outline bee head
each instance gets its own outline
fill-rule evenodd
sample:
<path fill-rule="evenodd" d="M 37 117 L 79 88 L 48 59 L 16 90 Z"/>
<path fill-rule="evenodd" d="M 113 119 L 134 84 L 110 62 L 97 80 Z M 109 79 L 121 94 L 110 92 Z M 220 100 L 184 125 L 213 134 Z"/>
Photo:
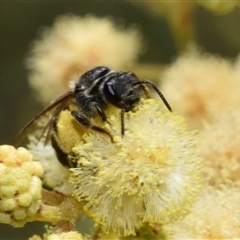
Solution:
<path fill-rule="evenodd" d="M 123 109 L 125 111 L 129 111 L 140 101 L 141 93 L 141 88 L 140 84 L 135 84 L 139 82 L 139 80 L 135 74 L 131 72 L 116 72 L 112 74 L 111 74 L 104 86 L 103 91 L 105 96 L 108 101 L 119 108 Z"/>

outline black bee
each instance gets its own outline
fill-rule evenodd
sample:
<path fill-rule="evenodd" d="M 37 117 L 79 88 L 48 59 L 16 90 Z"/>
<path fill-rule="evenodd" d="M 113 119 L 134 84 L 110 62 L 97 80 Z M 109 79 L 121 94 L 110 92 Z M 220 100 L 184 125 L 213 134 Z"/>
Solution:
<path fill-rule="evenodd" d="M 55 150 L 59 160 L 65 166 L 70 167 L 71 165 L 67 159 L 72 147 L 73 141 L 71 141 L 72 136 L 68 136 L 64 133 L 62 138 L 61 133 L 60 123 L 65 125 L 69 131 L 73 124 L 74 124 L 81 128 L 88 128 L 101 133 L 108 135 L 112 141 L 112 136 L 105 130 L 99 126 L 94 125 L 91 120 L 92 118 L 99 117 L 103 122 L 107 121 L 106 110 L 110 104 L 120 109 L 121 125 L 121 135 L 124 136 L 124 131 L 125 127 L 124 122 L 124 113 L 132 110 L 139 103 L 142 96 L 149 98 L 148 90 L 145 86 L 145 84 L 150 84 L 160 97 L 170 112 L 172 111 L 170 105 L 157 87 L 150 80 L 139 80 L 137 76 L 132 72 L 115 71 L 109 67 L 99 66 L 84 73 L 69 91 L 65 93 L 57 99 L 34 118 L 19 132 L 14 141 L 14 145 L 18 144 L 26 134 L 29 128 L 42 116 L 52 111 L 51 117 L 45 130 L 48 128 L 53 130 L 47 139 L 51 137 L 52 145 Z M 63 112 L 69 114 L 64 118 Z"/>

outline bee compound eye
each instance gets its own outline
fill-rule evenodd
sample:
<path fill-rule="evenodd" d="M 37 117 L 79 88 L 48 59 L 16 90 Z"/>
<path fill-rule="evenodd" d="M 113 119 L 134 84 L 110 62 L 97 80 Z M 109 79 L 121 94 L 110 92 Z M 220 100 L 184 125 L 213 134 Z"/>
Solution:
<path fill-rule="evenodd" d="M 107 94 L 112 97 L 116 96 L 115 95 L 115 91 L 112 85 L 113 84 L 106 84 L 107 86 Z"/>
<path fill-rule="evenodd" d="M 107 100 L 114 105 L 118 107 L 119 107 L 121 106 L 120 102 L 122 101 L 121 96 L 120 96 L 118 91 L 116 90 L 116 86 L 112 83 L 111 82 L 107 82 L 104 86 L 104 94 Z"/>

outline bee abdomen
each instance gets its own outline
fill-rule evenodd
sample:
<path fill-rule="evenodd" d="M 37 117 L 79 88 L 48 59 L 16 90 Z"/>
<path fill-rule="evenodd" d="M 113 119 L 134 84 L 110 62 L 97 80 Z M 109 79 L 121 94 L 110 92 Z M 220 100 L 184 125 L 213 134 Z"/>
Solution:
<path fill-rule="evenodd" d="M 51 139 L 52 146 L 54 149 L 57 157 L 60 163 L 65 167 L 70 168 L 71 166 L 68 160 L 68 153 L 65 153 L 61 148 L 57 142 L 54 136 L 52 136 Z"/>

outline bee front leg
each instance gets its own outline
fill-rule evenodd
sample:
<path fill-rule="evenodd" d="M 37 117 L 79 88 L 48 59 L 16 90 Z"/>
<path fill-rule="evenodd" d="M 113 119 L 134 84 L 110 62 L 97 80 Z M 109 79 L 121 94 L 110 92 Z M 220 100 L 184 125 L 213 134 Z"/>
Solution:
<path fill-rule="evenodd" d="M 107 119 L 105 114 L 103 110 L 99 104 L 95 103 L 92 104 L 92 105 L 95 110 L 100 118 L 101 118 L 101 120 L 105 122 Z"/>
<path fill-rule="evenodd" d="M 113 139 L 110 133 L 103 129 L 103 128 L 93 125 L 90 120 L 83 115 L 76 111 L 72 111 L 71 114 L 79 124 L 86 128 L 91 129 L 98 132 L 105 134 L 109 136 L 111 140 L 112 143 L 113 141 Z"/>
<path fill-rule="evenodd" d="M 95 103 L 92 104 L 92 105 L 98 115 L 103 122 L 107 122 L 110 126 L 112 124 L 108 121 L 106 116 L 103 110 L 99 104 Z"/>

